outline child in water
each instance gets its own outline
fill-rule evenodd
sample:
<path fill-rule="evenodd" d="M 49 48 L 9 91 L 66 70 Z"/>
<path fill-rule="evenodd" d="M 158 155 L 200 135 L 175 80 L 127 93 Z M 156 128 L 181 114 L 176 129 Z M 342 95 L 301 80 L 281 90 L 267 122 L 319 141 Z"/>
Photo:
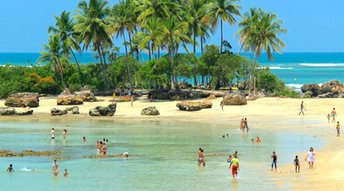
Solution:
<path fill-rule="evenodd" d="M 64 171 L 64 175 L 66 178 L 69 174 L 67 169 L 65 169 Z"/>
<path fill-rule="evenodd" d="M 300 163 L 297 155 L 296 155 L 294 160 L 295 170 L 296 174 L 298 172 L 300 172 Z"/>
<path fill-rule="evenodd" d="M 227 160 L 228 163 L 231 163 L 232 157 L 230 154 Z"/>
<path fill-rule="evenodd" d="M 261 140 L 258 136 L 256 139 L 257 144 L 258 143 L 262 142 L 261 141 Z"/>

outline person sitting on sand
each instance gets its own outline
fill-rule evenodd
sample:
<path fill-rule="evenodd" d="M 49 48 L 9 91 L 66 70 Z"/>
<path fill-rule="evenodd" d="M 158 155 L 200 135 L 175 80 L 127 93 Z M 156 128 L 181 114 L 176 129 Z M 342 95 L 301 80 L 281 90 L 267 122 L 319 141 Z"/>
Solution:
<path fill-rule="evenodd" d="M 232 174 L 233 178 L 237 177 L 239 169 L 239 162 L 238 158 L 234 156 L 234 157 L 231 161 L 229 168 L 233 169 L 232 170 Z"/>
<path fill-rule="evenodd" d="M 340 136 L 340 124 L 338 120 L 337 123 L 336 128 L 337 132 L 337 136 Z"/>
<path fill-rule="evenodd" d="M 53 164 L 53 168 L 52 168 L 54 176 L 58 176 L 59 166 L 57 162 L 57 160 L 54 160 Z"/>
<path fill-rule="evenodd" d="M 275 151 L 273 151 L 271 158 L 272 158 L 271 171 L 273 170 L 273 167 L 275 167 L 275 172 L 277 169 L 277 155 Z"/>
<path fill-rule="evenodd" d="M 11 163 L 7 169 L 7 172 L 14 172 L 14 170 L 12 165 Z"/>
<path fill-rule="evenodd" d="M 64 171 L 64 175 L 65 177 L 69 176 L 68 170 L 66 168 Z"/>
<path fill-rule="evenodd" d="M 330 123 L 330 121 L 331 115 L 329 114 L 327 115 L 328 123 Z"/>
<path fill-rule="evenodd" d="M 294 161 L 295 170 L 296 174 L 298 172 L 300 172 L 300 163 L 297 155 L 296 154 Z"/>
<path fill-rule="evenodd" d="M 309 167 L 309 168 L 313 168 L 314 166 L 315 156 L 315 152 L 313 148 L 314 147 L 310 147 L 310 149 L 307 153 L 305 160 L 306 161 L 308 161 Z"/>
<path fill-rule="evenodd" d="M 335 108 L 333 108 L 332 112 L 331 110 L 332 122 L 336 122 L 336 118 L 335 120 L 337 114 Z"/>

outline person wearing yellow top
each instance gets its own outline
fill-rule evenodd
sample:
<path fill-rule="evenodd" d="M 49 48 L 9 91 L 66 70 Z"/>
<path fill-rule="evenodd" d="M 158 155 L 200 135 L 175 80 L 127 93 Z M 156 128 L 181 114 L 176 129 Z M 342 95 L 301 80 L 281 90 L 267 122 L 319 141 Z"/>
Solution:
<path fill-rule="evenodd" d="M 239 161 L 237 157 L 235 155 L 234 157 L 231 161 L 229 169 L 230 167 L 232 170 L 232 175 L 234 179 L 238 174 L 239 166 Z"/>
<path fill-rule="evenodd" d="M 340 136 L 340 124 L 338 120 L 337 123 L 336 128 L 337 132 L 337 136 Z"/>

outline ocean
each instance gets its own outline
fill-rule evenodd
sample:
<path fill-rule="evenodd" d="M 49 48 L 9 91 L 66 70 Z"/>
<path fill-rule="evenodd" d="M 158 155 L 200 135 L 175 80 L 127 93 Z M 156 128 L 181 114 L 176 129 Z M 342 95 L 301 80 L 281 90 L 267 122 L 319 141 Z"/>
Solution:
<path fill-rule="evenodd" d="M 330 80 L 334 80 L 335 79 L 344 82 L 344 77 L 343 73 L 344 69 L 344 53 L 285 53 L 281 55 L 277 54 L 274 55 L 275 59 L 273 61 L 269 61 L 266 54 L 262 54 L 262 57 L 258 60 L 261 66 L 268 67 L 272 70 L 272 72 L 284 81 L 286 85 L 298 89 L 300 89 L 303 84 L 312 83 L 321 84 Z M 0 65 L 4 65 L 8 64 L 26 66 L 35 65 L 37 64 L 37 60 L 40 55 L 39 53 L 0 53 Z M 90 53 L 84 53 L 81 55 L 77 55 L 80 62 L 84 64 L 92 62 L 96 62 L 96 58 Z M 139 59 L 144 60 L 148 59 L 148 55 L 144 55 Z M 251 54 L 242 54 L 245 56 L 253 58 Z"/>

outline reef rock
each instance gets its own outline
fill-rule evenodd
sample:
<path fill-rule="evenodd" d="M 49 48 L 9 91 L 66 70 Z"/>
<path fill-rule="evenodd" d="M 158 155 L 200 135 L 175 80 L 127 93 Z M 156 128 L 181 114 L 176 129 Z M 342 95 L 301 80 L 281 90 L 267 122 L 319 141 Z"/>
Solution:
<path fill-rule="evenodd" d="M 208 100 L 201 102 L 200 101 L 194 102 L 181 102 L 176 104 L 176 108 L 177 107 L 180 109 L 178 110 L 185 111 L 198 111 L 202 109 L 211 108 L 212 106 L 212 102 Z"/>
<path fill-rule="evenodd" d="M 145 108 L 141 111 L 141 115 L 148 115 L 153 116 L 160 115 L 160 113 L 154 105 L 153 107 L 149 107 Z"/>
<path fill-rule="evenodd" d="M 58 116 L 67 114 L 67 110 L 65 109 L 56 108 L 52 108 L 50 111 L 52 116 Z"/>
<path fill-rule="evenodd" d="M 38 107 L 39 105 L 39 97 L 37 93 L 17 93 L 13 94 L 6 98 L 5 105 L 9 107 Z"/>
<path fill-rule="evenodd" d="M 89 115 L 92 116 L 113 116 L 115 114 L 117 105 L 115 104 L 111 104 L 106 107 L 102 106 L 98 106 L 89 110 Z"/>

